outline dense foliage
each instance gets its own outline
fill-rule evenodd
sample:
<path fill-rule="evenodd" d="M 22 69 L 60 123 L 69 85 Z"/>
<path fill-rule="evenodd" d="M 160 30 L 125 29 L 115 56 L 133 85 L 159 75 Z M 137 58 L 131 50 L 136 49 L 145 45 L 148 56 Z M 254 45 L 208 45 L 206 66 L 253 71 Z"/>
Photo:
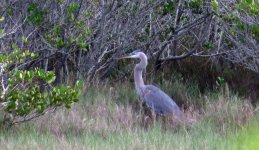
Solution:
<path fill-rule="evenodd" d="M 25 60 L 29 62 L 38 57 L 37 55 L 27 50 L 23 51 L 21 49 L 17 48 L 16 44 L 12 44 L 13 52 L 6 54 L 0 54 L 1 65 L 1 69 L 0 73 L 1 77 L 1 89 L 0 110 L 3 109 L 2 117 L 4 117 L 2 121 L 5 125 L 9 125 L 30 120 L 63 105 L 67 108 L 70 108 L 72 103 L 78 101 L 79 97 L 79 82 L 77 82 L 75 87 L 65 86 L 57 86 L 53 87 L 51 84 L 55 79 L 55 75 L 53 71 L 46 71 L 39 68 L 35 68 L 30 70 L 26 70 L 22 69 L 24 65 Z"/>
<path fill-rule="evenodd" d="M 161 63 L 166 65 L 168 61 L 183 59 L 189 57 L 201 57 L 210 58 L 216 66 L 223 66 L 217 62 L 222 58 L 225 64 L 237 64 L 243 67 L 258 73 L 259 72 L 258 51 L 259 32 L 258 19 L 259 2 L 254 0 L 244 0 L 240 2 L 232 0 L 228 1 L 216 0 L 205 1 L 205 0 L 166 0 L 140 1 L 136 0 L 130 1 L 98 1 L 76 0 L 69 1 L 63 0 L 41 0 L 37 1 L 27 0 L 23 1 L 3 0 L 0 6 L 0 29 L 1 51 L 6 51 L 11 50 L 11 44 L 16 43 L 21 49 L 27 49 L 39 55 L 38 59 L 30 63 L 27 67 L 33 67 L 40 66 L 49 70 L 54 70 L 57 77 L 56 83 L 68 82 L 68 75 L 73 75 L 75 78 L 86 77 L 88 83 L 95 83 L 100 79 L 108 78 L 117 64 L 113 58 L 136 49 L 142 49 L 147 52 L 150 58 L 154 61 L 153 67 L 159 68 Z"/>

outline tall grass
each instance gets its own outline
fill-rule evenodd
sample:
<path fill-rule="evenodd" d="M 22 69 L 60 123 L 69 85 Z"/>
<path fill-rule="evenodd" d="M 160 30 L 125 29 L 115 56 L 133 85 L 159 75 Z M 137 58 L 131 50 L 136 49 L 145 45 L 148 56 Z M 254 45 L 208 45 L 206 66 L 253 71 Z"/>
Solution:
<path fill-rule="evenodd" d="M 121 149 L 192 149 L 258 149 L 259 147 L 254 140 L 258 139 L 259 123 L 258 113 L 248 101 L 240 98 L 233 94 L 220 92 L 216 96 L 212 94 L 195 96 L 191 95 L 178 93 L 180 98 L 184 99 L 188 99 L 189 103 L 185 112 L 187 118 L 192 124 L 188 126 L 181 125 L 176 128 L 171 126 L 164 128 L 165 124 L 158 120 L 153 123 L 148 122 L 148 118 L 138 108 L 134 106 L 138 99 L 133 88 L 130 83 L 126 83 L 112 87 L 108 84 L 101 88 L 94 87 L 87 89 L 86 94 L 81 99 L 79 103 L 74 104 L 71 110 L 59 109 L 54 113 L 48 114 L 34 121 L 19 125 L 7 130 L 0 129 L 0 149 L 22 149 L 26 150 L 31 149 Z M 174 82 L 174 84 L 167 83 L 167 85 L 163 85 L 162 89 L 170 87 L 173 89 L 188 88 L 181 83 Z M 194 107 L 191 103 L 194 99 L 203 102 L 202 107 Z M 178 91 L 166 91 L 170 94 Z"/>

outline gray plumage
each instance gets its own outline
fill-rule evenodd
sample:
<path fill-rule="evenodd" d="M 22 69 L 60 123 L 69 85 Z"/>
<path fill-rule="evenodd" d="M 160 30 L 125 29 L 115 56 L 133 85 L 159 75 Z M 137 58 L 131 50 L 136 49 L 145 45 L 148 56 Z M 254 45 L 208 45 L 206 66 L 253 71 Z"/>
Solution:
<path fill-rule="evenodd" d="M 148 63 L 147 61 L 147 57 L 143 52 L 139 51 L 135 51 L 126 56 L 121 58 L 139 58 L 141 61 L 137 64 L 136 65 L 134 69 L 134 80 L 137 93 L 145 102 L 149 108 L 157 114 L 162 115 L 166 115 L 166 116 L 170 115 L 174 115 L 176 117 L 180 119 L 182 115 L 182 113 L 180 109 L 176 103 L 165 93 L 162 90 L 155 86 L 151 85 L 145 85 L 142 76 L 142 74 L 146 67 Z"/>
<path fill-rule="evenodd" d="M 162 115 L 169 115 L 174 114 L 175 116 L 179 116 L 181 115 L 181 111 L 179 107 L 177 105 L 168 95 L 158 88 L 152 85 L 146 85 L 145 87 L 145 91 L 149 92 L 143 96 L 147 105 L 156 113 Z"/>

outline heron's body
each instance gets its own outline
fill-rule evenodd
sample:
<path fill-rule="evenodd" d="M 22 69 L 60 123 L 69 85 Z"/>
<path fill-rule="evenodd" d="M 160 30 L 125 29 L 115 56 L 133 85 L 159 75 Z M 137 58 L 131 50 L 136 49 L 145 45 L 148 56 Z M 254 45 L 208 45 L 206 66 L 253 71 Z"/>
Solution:
<path fill-rule="evenodd" d="M 158 88 L 152 85 L 146 85 L 144 89 L 144 99 L 148 107 L 149 107 L 157 114 L 162 115 L 166 115 L 166 116 L 170 115 L 174 115 L 178 117 L 181 116 L 181 112 L 179 107 L 177 105 L 168 95 Z"/>
<path fill-rule="evenodd" d="M 143 52 L 135 51 L 129 56 L 123 58 L 139 58 L 141 61 L 137 64 L 136 65 L 134 69 L 134 80 L 137 93 L 146 103 L 148 107 L 152 109 L 156 114 L 169 116 L 167 115 L 173 115 L 179 118 L 180 118 L 182 113 L 180 109 L 174 101 L 165 93 L 157 87 L 152 85 L 145 85 L 142 76 L 143 71 L 146 67 L 148 63 L 147 61 L 147 57 Z"/>

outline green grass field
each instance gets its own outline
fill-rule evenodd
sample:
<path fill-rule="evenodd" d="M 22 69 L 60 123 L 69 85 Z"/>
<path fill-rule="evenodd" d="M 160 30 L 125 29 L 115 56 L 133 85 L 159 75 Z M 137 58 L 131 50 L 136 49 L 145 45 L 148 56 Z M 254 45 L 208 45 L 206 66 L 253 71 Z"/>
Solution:
<path fill-rule="evenodd" d="M 125 85 L 118 88 L 119 90 L 107 86 L 101 89 L 93 88 L 87 90 L 86 95 L 81 98 L 80 102 L 74 104 L 70 110 L 60 109 L 53 113 L 48 114 L 39 118 L 34 121 L 16 125 L 9 129 L 1 129 L 0 134 L 0 149 L 7 150 L 19 149 L 20 150 L 33 150 L 37 149 L 48 150 L 59 149 L 63 150 L 78 149 L 109 149 L 113 150 L 116 149 L 120 150 L 127 149 L 167 149 L 188 150 L 195 149 L 199 150 L 214 149 L 238 149 L 242 150 L 245 149 L 252 150 L 259 149 L 259 123 L 258 110 L 247 101 L 232 94 L 219 92 L 216 94 L 209 93 L 205 95 L 195 96 L 190 96 L 182 93 L 188 102 L 196 101 L 200 101 L 201 106 L 189 105 L 185 112 L 187 120 L 188 125 L 182 125 L 172 126 L 158 120 L 153 123 L 143 121 L 143 114 L 135 105 L 137 98 L 132 88 Z M 168 91 L 171 93 L 178 91 Z"/>

